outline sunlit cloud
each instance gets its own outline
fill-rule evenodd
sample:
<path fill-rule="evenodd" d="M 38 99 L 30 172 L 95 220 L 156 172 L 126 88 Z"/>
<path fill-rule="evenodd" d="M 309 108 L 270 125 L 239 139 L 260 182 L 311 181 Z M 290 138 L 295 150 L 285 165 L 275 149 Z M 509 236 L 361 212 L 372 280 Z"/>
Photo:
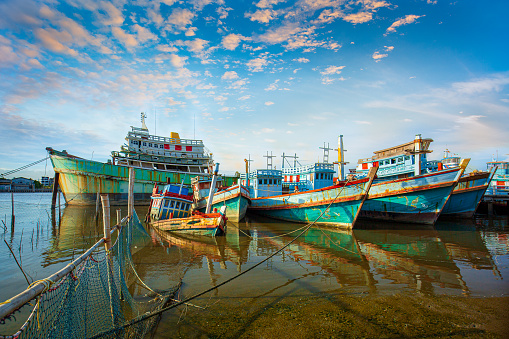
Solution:
<path fill-rule="evenodd" d="M 413 23 L 419 18 L 423 17 L 424 15 L 419 16 L 417 15 L 408 15 L 403 18 L 396 21 L 388 28 L 387 29 L 385 35 L 396 31 L 396 28 L 401 26 Z"/>

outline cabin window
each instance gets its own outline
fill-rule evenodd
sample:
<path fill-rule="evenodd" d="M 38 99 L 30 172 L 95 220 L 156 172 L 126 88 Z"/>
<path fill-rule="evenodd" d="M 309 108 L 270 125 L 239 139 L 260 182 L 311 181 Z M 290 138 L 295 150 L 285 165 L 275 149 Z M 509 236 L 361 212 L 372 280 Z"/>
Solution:
<path fill-rule="evenodd" d="M 165 200 L 164 204 L 164 208 L 165 206 L 167 208 L 169 205 L 169 200 Z"/>
<path fill-rule="evenodd" d="M 176 202 L 175 210 L 176 208 L 177 210 L 180 209 L 180 202 Z"/>
<path fill-rule="evenodd" d="M 172 208 L 173 209 L 175 205 L 175 201 L 172 200 L 170 203 L 170 208 Z"/>
<path fill-rule="evenodd" d="M 262 185 L 263 182 L 262 179 L 259 179 L 258 182 L 259 185 Z"/>
<path fill-rule="evenodd" d="M 161 145 L 160 143 L 159 148 L 163 149 L 164 145 L 162 143 Z"/>
<path fill-rule="evenodd" d="M 319 175 L 317 172 L 315 175 L 315 179 L 319 179 Z"/>
<path fill-rule="evenodd" d="M 143 146 L 147 146 L 147 143 L 145 142 L 143 142 Z"/>
<path fill-rule="evenodd" d="M 396 159 L 394 158 L 389 160 L 391 161 L 391 164 L 395 164 L 396 163 Z"/>
<path fill-rule="evenodd" d="M 403 162 L 403 157 L 399 157 L 398 160 L 398 162 Z"/>
<path fill-rule="evenodd" d="M 263 184 L 266 185 L 267 185 L 267 181 L 269 181 L 267 179 L 263 179 Z"/>
<path fill-rule="evenodd" d="M 409 160 L 410 158 L 410 156 L 405 156 L 405 160 Z"/>

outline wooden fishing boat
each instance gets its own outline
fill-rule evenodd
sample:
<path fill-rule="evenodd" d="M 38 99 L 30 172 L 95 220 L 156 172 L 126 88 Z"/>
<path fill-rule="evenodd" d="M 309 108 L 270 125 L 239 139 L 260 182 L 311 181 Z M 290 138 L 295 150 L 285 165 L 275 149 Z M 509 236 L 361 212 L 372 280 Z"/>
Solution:
<path fill-rule="evenodd" d="M 153 190 L 152 200 L 148 219 L 153 227 L 161 231 L 176 232 L 188 234 L 217 236 L 226 234 L 226 206 L 221 207 L 219 212 L 215 211 L 212 213 L 204 213 L 197 211 L 192 211 L 191 206 L 193 201 L 188 189 L 182 185 L 181 186 L 169 184 L 164 187 L 162 191 L 158 190 L 156 185 Z"/>
<path fill-rule="evenodd" d="M 227 205 L 227 218 L 231 221 L 238 222 L 244 218 L 248 206 L 251 202 L 249 189 L 239 183 L 228 187 L 223 187 L 221 180 L 219 178 L 214 189 L 216 190 L 212 198 L 212 209 Z M 192 179 L 192 183 L 195 203 L 193 208 L 202 212 L 205 212 L 207 205 L 209 192 L 211 187 L 211 179 L 197 177 Z"/>
<path fill-rule="evenodd" d="M 314 222 L 325 225 L 347 227 L 352 228 L 355 222 L 375 177 L 377 168 L 373 168 L 366 178 L 350 181 L 344 181 L 334 185 L 330 176 L 330 186 L 301 192 L 297 190 L 291 193 L 283 194 L 282 189 L 282 171 L 269 169 L 255 171 L 249 174 L 249 179 L 253 181 L 254 198 L 251 199 L 252 204 L 247 209 L 258 214 L 277 219 L 303 223 Z"/>
<path fill-rule="evenodd" d="M 414 141 L 404 144 L 375 152 L 375 156 L 367 159 L 360 159 L 356 174 L 360 176 L 372 167 L 379 167 L 378 177 L 371 187 L 368 198 L 364 204 L 360 214 L 361 218 L 414 223 L 434 224 L 443 210 L 459 181 L 470 159 L 464 159 L 454 167 L 444 169 L 443 163 L 427 161 L 426 154 L 431 152 L 428 148 L 433 139 L 422 139 L 420 135 L 416 135 Z M 458 191 L 458 195 L 465 192 Z M 465 182 L 471 180 L 467 178 Z"/>

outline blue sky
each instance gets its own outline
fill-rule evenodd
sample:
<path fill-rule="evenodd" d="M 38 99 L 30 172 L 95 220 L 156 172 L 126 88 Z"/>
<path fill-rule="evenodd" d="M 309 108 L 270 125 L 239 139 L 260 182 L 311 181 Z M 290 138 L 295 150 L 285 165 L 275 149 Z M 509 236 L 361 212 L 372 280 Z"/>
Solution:
<path fill-rule="evenodd" d="M 79 0 L 63 1 L 1 0 L 0 5 L 0 140 L 0 173 L 45 157 L 47 146 L 87 158 L 106 161 L 111 151 L 118 150 L 131 126 L 140 126 L 140 112 L 147 112 L 149 130 L 165 137 L 175 130 L 181 137 L 202 139 L 226 174 L 244 170 L 244 157 L 252 156 L 252 168 L 265 168 L 267 151 L 275 155 L 274 164 L 280 169 L 282 153 L 297 155 L 302 164 L 322 160 L 324 142 L 337 149 L 337 136 L 343 134 L 349 168 L 354 167 L 358 159 L 371 156 L 373 151 L 410 141 L 418 133 L 433 139 L 431 159 L 439 159 L 446 148 L 464 157 L 472 157 L 470 168 L 483 169 L 496 153 L 501 160 L 509 158 L 509 76 L 508 1 L 399 1 L 271 0 L 251 1 L 229 0 L 97 1 Z M 17 175 L 38 178 L 45 173 L 52 175 L 51 166 L 44 163 Z"/>

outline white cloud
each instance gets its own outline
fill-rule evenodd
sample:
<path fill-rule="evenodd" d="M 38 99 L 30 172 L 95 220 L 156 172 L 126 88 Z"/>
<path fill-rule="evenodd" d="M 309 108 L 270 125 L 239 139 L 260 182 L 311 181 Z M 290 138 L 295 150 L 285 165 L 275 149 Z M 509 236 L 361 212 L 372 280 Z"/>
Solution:
<path fill-rule="evenodd" d="M 249 18 L 252 21 L 256 21 L 262 23 L 268 23 L 272 20 L 277 17 L 277 12 L 271 9 L 260 9 L 262 10 L 258 10 L 254 13 L 247 13 L 246 12 L 245 17 Z"/>
<path fill-rule="evenodd" d="M 167 22 L 174 27 L 178 29 L 182 30 L 186 29 L 186 27 L 192 24 L 192 21 L 196 14 L 187 9 L 183 8 L 176 8 L 178 9 L 174 9 L 172 13 L 168 18 Z"/>
<path fill-rule="evenodd" d="M 169 106 L 180 105 L 185 104 L 185 102 L 177 101 L 173 99 L 175 98 L 171 97 L 167 99 L 167 103 Z"/>
<path fill-rule="evenodd" d="M 261 72 L 266 65 L 268 65 L 268 61 L 264 58 L 255 58 L 246 63 L 250 71 L 255 72 Z"/>
<path fill-rule="evenodd" d="M 325 69 L 325 70 L 320 72 L 320 74 L 325 75 L 327 75 L 340 74 L 342 69 L 346 67 L 344 66 L 330 66 Z"/>
<path fill-rule="evenodd" d="M 187 57 L 181 57 L 175 54 L 171 54 L 169 57 L 171 63 L 174 67 L 181 68 L 185 65 L 185 59 L 186 61 Z"/>
<path fill-rule="evenodd" d="M 301 63 L 308 63 L 310 60 L 306 58 L 302 57 L 300 58 L 291 60 L 294 61 Z"/>
<path fill-rule="evenodd" d="M 365 23 L 372 20 L 372 13 L 368 12 L 358 12 L 360 13 L 355 13 L 347 15 L 348 16 L 343 17 L 343 20 L 351 23 L 356 24 Z"/>
<path fill-rule="evenodd" d="M 419 16 L 415 15 L 408 15 L 403 18 L 396 21 L 388 28 L 387 29 L 385 35 L 386 35 L 389 33 L 395 32 L 397 27 L 404 25 L 410 24 L 415 22 L 418 18 L 425 16 L 423 15 Z"/>
<path fill-rule="evenodd" d="M 223 37 L 223 38 L 221 43 L 224 48 L 230 50 L 235 50 L 242 40 L 252 40 L 239 34 L 233 34 L 233 33 Z"/>
<path fill-rule="evenodd" d="M 276 84 L 281 80 L 277 79 L 276 79 L 274 83 L 270 84 L 266 89 L 265 87 L 265 91 L 271 91 L 276 90 L 278 89 L 278 85 Z"/>
<path fill-rule="evenodd" d="M 356 120 L 357 121 L 353 121 L 358 124 L 371 125 L 372 123 L 368 121 Z"/>
<path fill-rule="evenodd" d="M 246 100 L 252 97 L 250 96 L 252 95 L 245 95 L 243 96 L 238 98 L 238 100 Z"/>
<path fill-rule="evenodd" d="M 136 23 L 133 27 L 138 36 L 138 40 L 143 43 L 149 40 L 153 40 L 157 41 L 158 39 L 157 35 L 153 34 L 150 30 L 137 24 Z"/>
<path fill-rule="evenodd" d="M 221 79 L 226 80 L 232 80 L 237 79 L 239 78 L 238 74 L 234 71 L 229 71 L 225 72 L 221 78 Z"/>
<path fill-rule="evenodd" d="M 268 101 L 264 103 L 266 106 L 274 105 L 274 102 L 270 101 Z"/>

